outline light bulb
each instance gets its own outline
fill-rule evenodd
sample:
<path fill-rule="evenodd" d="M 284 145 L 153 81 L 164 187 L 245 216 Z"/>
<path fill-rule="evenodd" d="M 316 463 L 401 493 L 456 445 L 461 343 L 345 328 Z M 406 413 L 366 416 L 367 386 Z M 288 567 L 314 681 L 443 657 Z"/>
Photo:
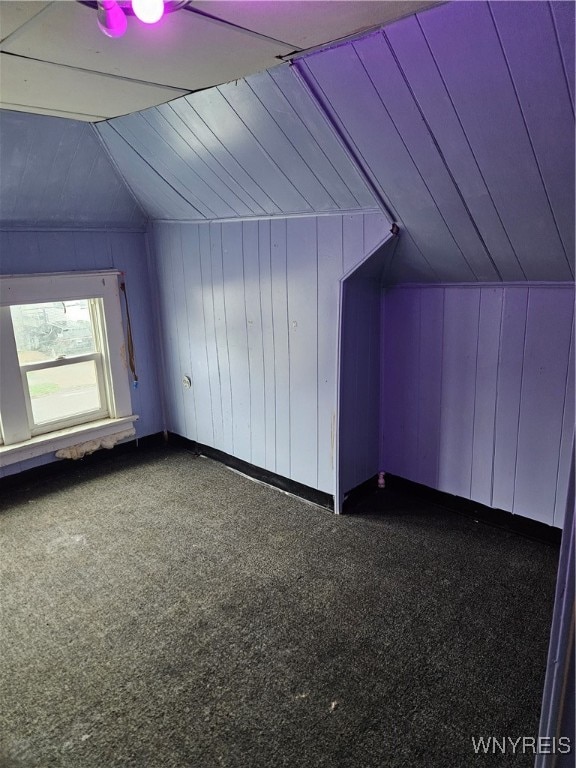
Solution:
<path fill-rule="evenodd" d="M 141 22 L 148 24 L 153 24 L 159 21 L 162 17 L 164 13 L 164 4 L 163 0 L 132 0 L 132 8 L 134 13 Z"/>
<path fill-rule="evenodd" d="M 98 0 L 97 15 L 98 26 L 103 33 L 112 38 L 122 37 L 126 31 L 127 25 L 127 20 L 124 13 L 115 0 Z"/>

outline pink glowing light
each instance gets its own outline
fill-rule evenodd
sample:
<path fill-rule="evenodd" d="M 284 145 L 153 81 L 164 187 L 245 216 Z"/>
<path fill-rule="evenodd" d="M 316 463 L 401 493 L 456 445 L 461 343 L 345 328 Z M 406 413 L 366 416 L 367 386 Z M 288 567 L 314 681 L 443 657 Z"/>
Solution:
<path fill-rule="evenodd" d="M 163 0 L 132 0 L 132 8 L 134 13 L 141 22 L 148 24 L 153 24 L 158 22 L 162 17 L 164 13 L 164 4 Z"/>
<path fill-rule="evenodd" d="M 98 26 L 103 33 L 109 37 L 114 38 L 122 37 L 126 33 L 127 23 L 126 16 L 115 0 L 99 0 L 98 4 L 97 15 Z"/>

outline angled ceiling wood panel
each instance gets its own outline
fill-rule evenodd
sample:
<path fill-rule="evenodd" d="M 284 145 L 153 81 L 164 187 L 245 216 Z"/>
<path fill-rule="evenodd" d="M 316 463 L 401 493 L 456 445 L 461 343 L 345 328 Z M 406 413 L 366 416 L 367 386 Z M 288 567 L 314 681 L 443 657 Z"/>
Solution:
<path fill-rule="evenodd" d="M 150 214 L 154 216 L 161 197 L 169 190 L 194 209 L 192 218 L 209 220 L 304 213 L 322 213 L 377 208 L 376 203 L 359 173 L 311 99 L 289 70 L 287 64 L 252 77 L 175 100 L 165 105 L 104 123 L 97 126 L 130 185 Z M 136 175 L 146 173 L 150 182 L 144 190 Z M 164 218 L 180 218 L 174 211 L 165 210 Z M 124 140 L 120 144 L 111 133 Z M 132 150 L 128 157 L 126 145 Z"/>
<path fill-rule="evenodd" d="M 393 24 L 378 33 L 305 57 L 297 65 L 319 94 L 324 106 L 348 138 L 360 161 L 380 187 L 407 234 L 393 266 L 392 279 L 416 278 L 448 280 L 573 280 L 574 238 L 574 116 L 567 65 L 575 45 L 557 34 L 558 15 L 547 3 L 497 2 L 460 2 L 447 4 Z"/>
<path fill-rule="evenodd" d="M 85 123 L 48 116 L 33 115 L 0 110 L 0 223 L 4 226 L 93 226 L 145 227 L 146 216 L 115 169 L 92 127 Z"/>

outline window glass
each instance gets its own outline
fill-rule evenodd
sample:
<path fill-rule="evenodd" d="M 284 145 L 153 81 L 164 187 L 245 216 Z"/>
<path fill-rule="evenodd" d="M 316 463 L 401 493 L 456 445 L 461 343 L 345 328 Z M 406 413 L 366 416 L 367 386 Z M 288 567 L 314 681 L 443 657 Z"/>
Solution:
<path fill-rule="evenodd" d="M 42 369 L 37 369 L 26 373 L 34 424 L 38 425 L 61 420 L 99 410 L 102 406 L 98 381 L 97 366 L 92 360 Z"/>
<path fill-rule="evenodd" d="M 28 304 L 12 306 L 11 311 L 19 362 L 21 365 L 96 352 L 94 328 L 90 306 L 91 300 L 80 299 L 38 304 Z"/>

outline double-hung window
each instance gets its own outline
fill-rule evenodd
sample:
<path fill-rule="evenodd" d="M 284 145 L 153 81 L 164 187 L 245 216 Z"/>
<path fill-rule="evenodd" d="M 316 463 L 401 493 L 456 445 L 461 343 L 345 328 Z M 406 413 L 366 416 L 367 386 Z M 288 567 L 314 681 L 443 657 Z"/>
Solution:
<path fill-rule="evenodd" d="M 0 462 L 7 463 L 54 449 L 54 439 L 61 446 L 111 433 L 119 424 L 133 421 L 131 403 L 117 271 L 0 277 L 0 443 Z"/>

